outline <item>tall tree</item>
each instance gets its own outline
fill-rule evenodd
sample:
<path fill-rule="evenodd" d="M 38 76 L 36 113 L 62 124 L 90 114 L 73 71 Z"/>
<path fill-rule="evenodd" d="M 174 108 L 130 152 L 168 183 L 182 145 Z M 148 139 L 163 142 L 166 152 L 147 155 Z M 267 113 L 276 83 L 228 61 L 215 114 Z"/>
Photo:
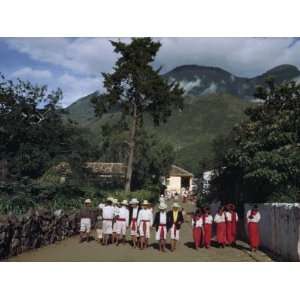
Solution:
<path fill-rule="evenodd" d="M 130 191 L 135 153 L 135 148 L 137 131 L 143 127 L 143 121 L 145 113 L 149 113 L 156 127 L 162 122 L 166 122 L 174 107 L 183 109 L 183 91 L 176 82 L 169 82 L 160 75 L 161 68 L 154 69 L 152 64 L 158 51 L 161 46 L 161 42 L 156 42 L 149 38 L 133 38 L 129 44 L 119 41 L 111 41 L 115 52 L 120 55 L 115 65 L 113 73 L 103 73 L 104 81 L 105 93 L 101 95 L 93 97 L 92 102 L 95 107 L 95 114 L 100 117 L 114 108 L 120 109 L 123 119 L 130 119 L 128 143 L 128 156 L 125 187 L 125 191 Z"/>
<path fill-rule="evenodd" d="M 274 84 L 274 81 L 268 80 L 268 87 L 257 87 L 256 97 L 263 100 L 262 104 L 246 109 L 245 113 L 248 117 L 248 120 L 236 126 L 230 136 L 228 136 L 229 145 L 223 155 L 223 160 L 219 163 L 223 168 L 220 176 L 216 178 L 219 192 L 226 190 L 228 200 L 228 195 L 237 201 L 246 202 L 264 202 L 268 201 L 281 202 L 299 202 L 300 183 L 300 86 L 293 82 L 286 82 L 278 86 Z"/>

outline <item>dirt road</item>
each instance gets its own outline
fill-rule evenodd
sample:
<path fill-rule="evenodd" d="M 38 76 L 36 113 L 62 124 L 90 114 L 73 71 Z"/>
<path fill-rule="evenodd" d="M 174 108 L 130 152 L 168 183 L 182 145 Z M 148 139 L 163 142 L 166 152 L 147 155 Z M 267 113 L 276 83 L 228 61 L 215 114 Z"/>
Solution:
<path fill-rule="evenodd" d="M 264 253 L 259 251 L 254 254 L 250 252 L 247 244 L 239 241 L 236 248 L 228 247 L 221 249 L 214 247 L 207 249 L 202 248 L 197 251 L 193 249 L 192 236 L 192 229 L 190 223 L 190 217 L 186 216 L 186 221 L 181 230 L 181 239 L 175 252 L 168 251 L 164 253 L 158 252 L 154 238 L 154 231 L 152 231 L 150 245 L 147 250 L 132 249 L 129 243 L 120 246 L 112 245 L 105 247 L 94 241 L 87 243 L 79 243 L 78 237 L 73 237 L 58 243 L 42 248 L 24 253 L 16 257 L 9 258 L 9 261 L 21 261 L 64 262 L 76 262 L 80 261 L 89 262 L 103 261 L 110 262 L 129 262 L 158 261 L 167 262 L 172 261 L 176 262 L 201 261 L 211 262 L 230 261 L 230 262 L 237 261 L 241 262 L 252 261 L 272 261 L 271 258 Z M 192 211 L 194 208 L 192 202 L 184 205 L 185 211 Z"/>

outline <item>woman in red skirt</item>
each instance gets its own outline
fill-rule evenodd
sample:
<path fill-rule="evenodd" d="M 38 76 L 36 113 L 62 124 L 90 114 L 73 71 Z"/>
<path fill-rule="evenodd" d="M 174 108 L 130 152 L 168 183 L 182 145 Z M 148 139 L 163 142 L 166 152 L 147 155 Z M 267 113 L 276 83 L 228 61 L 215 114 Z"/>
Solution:
<path fill-rule="evenodd" d="M 254 205 L 252 209 L 247 212 L 248 233 L 250 248 L 251 246 L 251 251 L 256 251 L 259 246 L 260 242 L 259 224 L 258 226 L 258 224 L 261 218 L 260 211 L 259 213 L 257 205 Z"/>
<path fill-rule="evenodd" d="M 214 222 L 216 223 L 217 227 L 216 231 L 217 237 L 217 241 L 220 247 L 224 248 L 226 243 L 226 230 L 225 215 L 223 207 L 220 207 L 217 213 L 214 218 Z"/>
<path fill-rule="evenodd" d="M 204 245 L 206 248 L 210 248 L 211 242 L 211 238 L 212 228 L 213 218 L 211 214 L 209 206 L 204 209 L 203 219 L 204 237 Z"/>
<path fill-rule="evenodd" d="M 239 221 L 238 215 L 236 211 L 236 208 L 234 204 L 230 204 L 229 209 L 229 210 L 231 213 L 232 217 L 231 230 L 232 240 L 232 244 L 234 245 L 236 244 L 237 234 L 237 229 L 238 219 Z"/>
<path fill-rule="evenodd" d="M 202 235 L 203 229 L 203 220 L 202 216 L 201 211 L 200 209 L 197 209 L 192 219 L 193 237 L 195 249 L 197 250 L 200 246 L 202 242 L 202 238 L 203 234 Z"/>

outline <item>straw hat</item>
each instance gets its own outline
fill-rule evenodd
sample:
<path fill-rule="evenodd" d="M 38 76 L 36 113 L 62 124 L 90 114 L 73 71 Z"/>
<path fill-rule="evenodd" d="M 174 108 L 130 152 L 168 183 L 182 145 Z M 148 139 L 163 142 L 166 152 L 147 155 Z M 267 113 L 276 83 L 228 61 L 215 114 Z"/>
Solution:
<path fill-rule="evenodd" d="M 113 205 L 114 204 L 118 204 L 118 199 L 114 198 L 112 200 Z"/>
<path fill-rule="evenodd" d="M 149 201 L 147 200 L 143 200 L 142 205 L 150 205 Z"/>
<path fill-rule="evenodd" d="M 98 206 L 99 209 L 102 209 L 106 206 L 102 203 L 100 203 Z"/>
<path fill-rule="evenodd" d="M 110 201 L 113 202 L 114 198 L 112 197 L 107 197 L 106 201 Z"/>
<path fill-rule="evenodd" d="M 159 210 L 163 210 L 167 209 L 167 205 L 164 203 L 160 203 L 159 208 Z"/>
<path fill-rule="evenodd" d="M 172 208 L 180 208 L 181 206 L 176 202 L 174 202 L 172 206 Z"/>
<path fill-rule="evenodd" d="M 122 205 L 126 205 L 127 206 L 128 205 L 128 201 L 127 200 L 123 200 L 121 203 Z"/>
<path fill-rule="evenodd" d="M 92 203 L 91 199 L 87 199 L 83 202 L 86 204 L 91 204 Z"/>
<path fill-rule="evenodd" d="M 136 198 L 132 198 L 130 202 L 130 204 L 138 204 L 139 202 Z"/>

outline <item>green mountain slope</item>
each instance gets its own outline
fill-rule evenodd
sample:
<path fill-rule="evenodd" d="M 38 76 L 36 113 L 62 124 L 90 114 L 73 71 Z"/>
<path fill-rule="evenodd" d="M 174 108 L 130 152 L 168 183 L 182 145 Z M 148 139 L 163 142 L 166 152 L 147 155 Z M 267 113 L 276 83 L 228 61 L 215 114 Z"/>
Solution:
<path fill-rule="evenodd" d="M 295 66 L 289 65 L 280 65 L 258 76 L 251 78 L 244 78 L 236 76 L 220 68 L 199 66 L 195 65 L 187 65 L 178 67 L 162 76 L 169 79 L 178 81 L 185 90 L 186 98 L 185 108 L 182 112 L 178 111 L 174 112 L 168 123 L 164 124 L 157 128 L 154 128 L 149 118 L 146 118 L 145 124 L 148 129 L 154 131 L 163 139 L 170 142 L 174 145 L 177 154 L 176 163 L 196 173 L 198 162 L 204 158 L 210 158 L 212 154 L 212 140 L 217 136 L 221 134 L 227 134 L 235 124 L 239 122 L 245 117 L 243 113 L 245 107 L 256 104 L 240 99 L 254 99 L 253 95 L 256 85 L 263 85 L 266 79 L 270 76 L 274 78 L 276 83 L 280 83 L 286 80 L 291 80 L 300 76 L 300 72 Z M 106 114 L 101 120 L 94 118 L 94 111 L 90 101 L 92 94 L 78 100 L 66 109 L 69 114 L 69 118 L 77 122 L 81 125 L 90 128 L 92 132 L 96 133 L 95 137 L 101 139 L 101 125 L 108 121 L 118 120 L 118 113 Z"/>

